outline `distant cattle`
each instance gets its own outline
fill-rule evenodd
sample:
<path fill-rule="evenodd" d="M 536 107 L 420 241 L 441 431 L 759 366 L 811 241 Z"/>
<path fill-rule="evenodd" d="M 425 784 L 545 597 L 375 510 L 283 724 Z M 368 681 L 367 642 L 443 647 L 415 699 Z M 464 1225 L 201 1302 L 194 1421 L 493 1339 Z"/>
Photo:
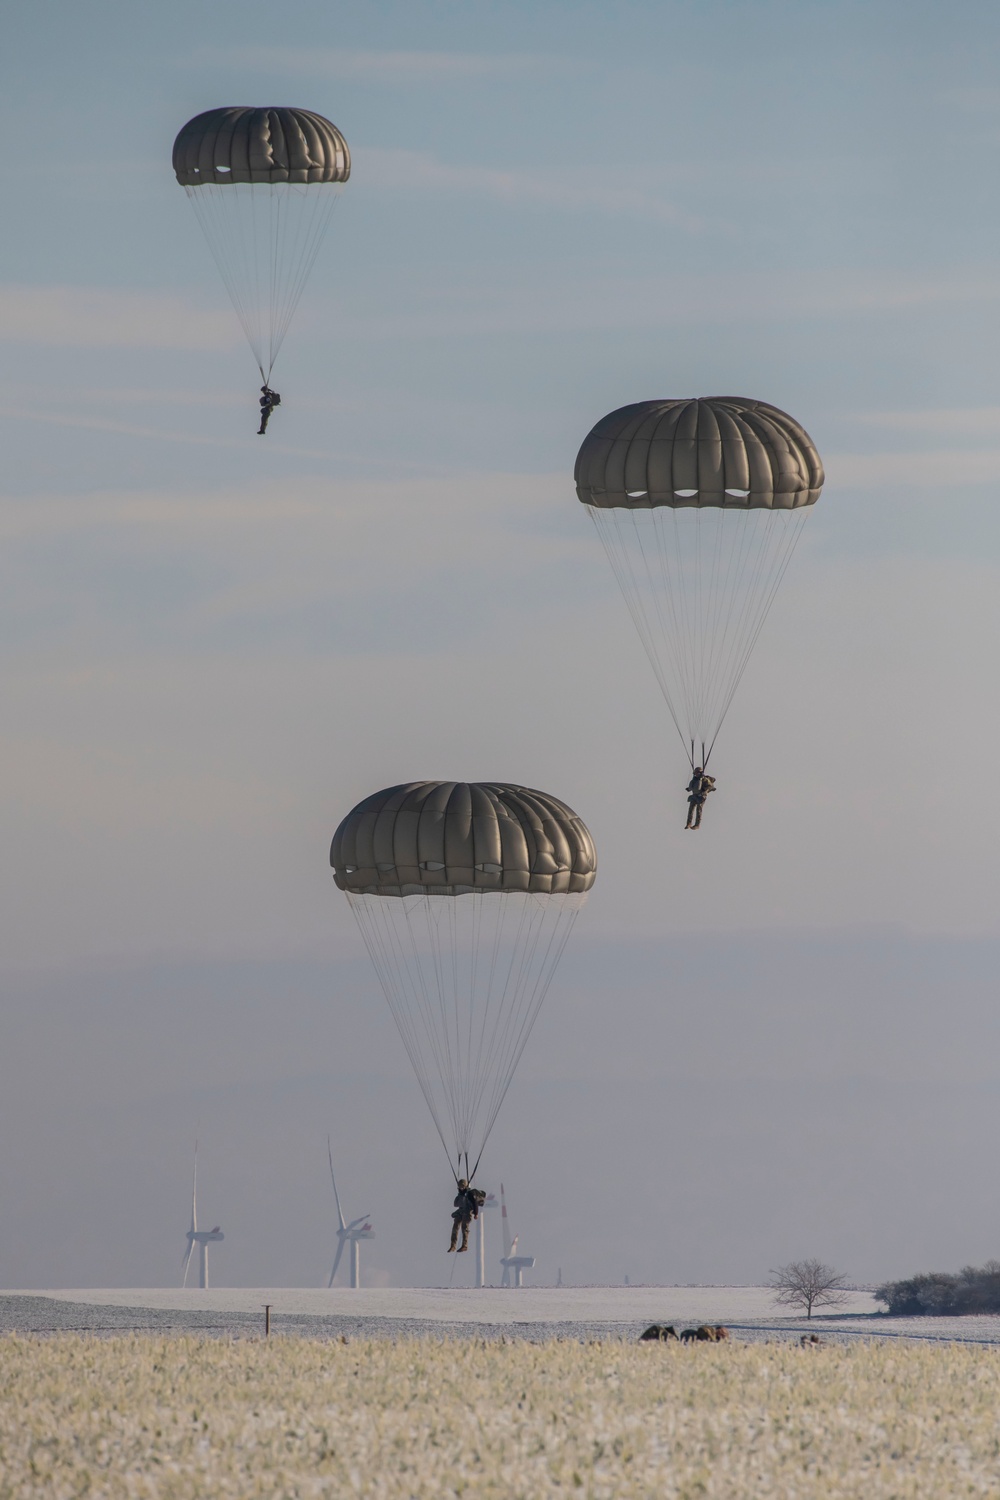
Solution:
<path fill-rule="evenodd" d="M 673 1325 L 652 1324 L 640 1336 L 640 1341 L 661 1341 L 676 1340 L 678 1336 Z"/>
<path fill-rule="evenodd" d="M 800 1345 L 804 1348 L 809 1348 L 813 1349 L 821 1344 L 820 1338 L 814 1334 L 811 1335 L 803 1334 L 800 1339 Z"/>
<path fill-rule="evenodd" d="M 697 1328 L 688 1328 L 681 1333 L 680 1338 L 682 1342 L 716 1342 L 727 1341 L 729 1337 L 728 1330 L 721 1325 L 702 1325 Z"/>

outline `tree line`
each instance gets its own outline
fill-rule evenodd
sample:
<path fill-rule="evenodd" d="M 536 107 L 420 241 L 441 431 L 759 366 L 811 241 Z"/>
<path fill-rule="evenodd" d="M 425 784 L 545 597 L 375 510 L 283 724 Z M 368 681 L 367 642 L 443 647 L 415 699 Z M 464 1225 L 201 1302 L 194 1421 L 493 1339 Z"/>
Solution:
<path fill-rule="evenodd" d="M 922 1274 L 903 1280 L 885 1283 L 874 1290 L 875 1299 L 884 1304 L 888 1314 L 896 1316 L 935 1315 L 941 1316 L 1000 1312 L 1000 1261 L 992 1260 L 980 1267 L 967 1266 L 956 1274 L 939 1272 Z"/>

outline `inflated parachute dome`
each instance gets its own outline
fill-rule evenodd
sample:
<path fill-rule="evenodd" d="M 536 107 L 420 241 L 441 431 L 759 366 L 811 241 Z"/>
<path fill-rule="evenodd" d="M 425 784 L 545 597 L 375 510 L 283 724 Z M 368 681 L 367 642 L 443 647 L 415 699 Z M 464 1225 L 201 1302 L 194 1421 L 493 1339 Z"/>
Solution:
<path fill-rule="evenodd" d="M 399 897 L 432 892 L 452 896 L 473 892 L 586 893 L 596 876 L 596 855 L 590 834 L 582 820 L 560 800 L 542 792 L 504 783 L 441 782 L 413 782 L 381 791 L 365 799 L 343 820 L 332 841 L 331 860 L 337 885 L 347 892 Z"/>
<path fill-rule="evenodd" d="M 813 504 L 818 499 L 825 477 L 820 457 L 804 428 L 781 409 L 760 401 L 722 397 L 645 401 L 620 408 L 599 421 L 584 440 L 577 457 L 575 474 L 577 493 L 583 503 L 600 508 L 619 507 L 633 509 L 698 507 L 792 509 Z"/>
<path fill-rule="evenodd" d="M 762 401 L 729 397 L 645 401 L 624 406 L 601 419 L 583 441 L 575 466 L 576 491 L 598 531 L 690 761 L 706 764 L 797 542 L 805 518 L 820 495 L 825 476 L 819 454 L 805 429 L 783 410 Z"/>
<path fill-rule="evenodd" d="M 351 175 L 350 151 L 341 132 L 325 117 L 313 111 L 287 107 L 238 107 L 212 108 L 185 123 L 173 145 L 173 165 L 176 177 L 192 204 L 266 383 L 324 236 L 336 197 Z"/>
<path fill-rule="evenodd" d="M 282 107 L 253 108 L 244 106 L 211 109 L 194 117 L 183 126 L 173 144 L 173 165 L 177 180 L 182 186 L 246 183 L 339 183 L 348 181 L 351 166 L 348 145 L 340 132 L 327 118 L 310 110 Z"/>
<path fill-rule="evenodd" d="M 456 1175 L 473 1175 L 577 915 L 596 876 L 596 855 L 590 833 L 578 815 L 556 797 L 515 784 L 420 781 L 384 789 L 360 802 L 342 822 L 332 841 L 331 858 L 336 883 L 347 895 L 439 1135 Z"/>

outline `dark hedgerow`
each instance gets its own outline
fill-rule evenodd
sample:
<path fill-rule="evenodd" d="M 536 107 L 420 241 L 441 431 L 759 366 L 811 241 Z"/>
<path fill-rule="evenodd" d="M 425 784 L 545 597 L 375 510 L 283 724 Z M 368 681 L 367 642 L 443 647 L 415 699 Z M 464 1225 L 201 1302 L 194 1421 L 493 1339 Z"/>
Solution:
<path fill-rule="evenodd" d="M 876 1300 L 885 1304 L 887 1314 L 892 1316 L 947 1315 L 953 1316 L 980 1313 L 1000 1312 L 1000 1261 L 991 1260 L 982 1267 L 965 1267 L 958 1274 L 934 1273 L 919 1275 L 906 1280 L 885 1283 L 874 1291 Z"/>

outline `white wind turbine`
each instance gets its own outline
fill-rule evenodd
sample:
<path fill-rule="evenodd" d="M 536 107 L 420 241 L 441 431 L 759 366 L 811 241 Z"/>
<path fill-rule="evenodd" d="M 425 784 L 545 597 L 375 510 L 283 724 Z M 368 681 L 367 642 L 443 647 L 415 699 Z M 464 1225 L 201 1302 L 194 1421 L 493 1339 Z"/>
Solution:
<path fill-rule="evenodd" d="M 193 1250 L 197 1243 L 199 1250 L 199 1285 L 201 1289 L 208 1289 L 208 1243 L 224 1240 L 224 1235 L 218 1225 L 209 1231 L 198 1231 L 197 1226 L 196 1196 L 197 1182 L 197 1164 L 198 1144 L 196 1141 L 192 1193 L 191 1226 L 187 1235 L 187 1249 L 184 1257 L 182 1287 L 186 1287 L 188 1273 Z"/>
<path fill-rule="evenodd" d="M 332 1288 L 345 1245 L 350 1244 L 351 1250 L 351 1271 L 350 1286 L 355 1289 L 360 1288 L 360 1240 L 374 1239 L 375 1234 L 367 1214 L 346 1223 L 342 1212 L 333 1169 L 331 1141 L 328 1136 L 328 1155 L 339 1224 L 337 1232 L 338 1245 L 327 1288 Z"/>
<path fill-rule="evenodd" d="M 503 1233 L 504 1253 L 500 1263 L 504 1268 L 501 1286 L 521 1288 L 523 1284 L 522 1279 L 522 1270 L 534 1268 L 535 1257 L 516 1254 L 519 1235 L 511 1239 L 503 1186 L 501 1182 L 501 1217 Z M 510 1279 L 513 1272 L 513 1281 Z"/>
<path fill-rule="evenodd" d="M 477 1237 L 476 1250 L 477 1254 L 476 1271 L 476 1287 L 485 1288 L 486 1281 L 485 1234 L 485 1217 L 484 1210 L 495 1209 L 498 1205 L 495 1194 L 489 1193 L 481 1207 L 476 1221 L 477 1229 Z"/>

